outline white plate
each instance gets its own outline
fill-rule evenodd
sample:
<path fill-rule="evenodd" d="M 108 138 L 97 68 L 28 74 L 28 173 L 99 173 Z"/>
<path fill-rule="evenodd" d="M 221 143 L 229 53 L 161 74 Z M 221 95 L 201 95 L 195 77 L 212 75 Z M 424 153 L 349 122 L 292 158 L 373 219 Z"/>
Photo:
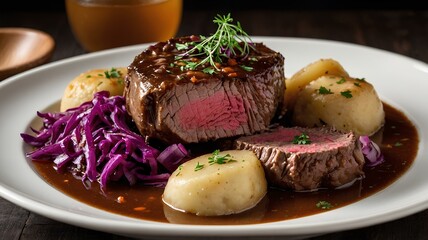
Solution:
<path fill-rule="evenodd" d="M 35 118 L 36 111 L 45 109 L 59 100 L 68 82 L 78 74 L 89 69 L 117 66 L 127 66 L 147 45 L 127 47 L 79 56 L 45 65 L 7 79 L 0 83 L 0 196 L 22 207 L 41 215 L 66 223 L 96 230 L 134 237 L 152 236 L 161 237 L 173 236 L 178 237 L 215 236 L 236 237 L 251 236 L 255 237 L 268 236 L 299 237 L 336 231 L 354 229 L 388 221 L 406 216 L 428 208 L 428 164 L 426 142 L 428 131 L 428 113 L 424 104 L 428 87 L 428 66 L 424 63 L 396 54 L 376 49 L 350 44 L 330 41 L 307 39 L 264 37 L 253 37 L 254 41 L 262 41 L 273 49 L 282 52 L 285 57 L 286 76 L 289 76 L 308 64 L 321 58 L 333 58 L 340 62 L 351 75 L 357 77 L 364 77 L 375 86 L 382 100 L 403 111 L 415 124 L 420 134 L 419 152 L 413 165 L 406 174 L 386 189 L 365 199 L 342 208 L 311 216 L 292 220 L 263 224 L 231 226 L 204 226 L 180 225 L 145 221 L 116 215 L 88 206 L 65 195 L 51 187 L 32 170 L 24 155 L 24 144 L 19 134 L 27 130 L 31 121 Z"/>

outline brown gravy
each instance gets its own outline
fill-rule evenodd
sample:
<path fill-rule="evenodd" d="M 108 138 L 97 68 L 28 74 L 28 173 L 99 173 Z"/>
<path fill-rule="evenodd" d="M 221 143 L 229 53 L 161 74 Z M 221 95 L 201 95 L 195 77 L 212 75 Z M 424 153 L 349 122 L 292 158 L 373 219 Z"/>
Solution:
<path fill-rule="evenodd" d="M 70 173 L 60 174 L 53 169 L 52 163 L 40 162 L 33 162 L 36 170 L 48 183 L 71 197 L 90 205 L 110 212 L 131 217 L 160 222 L 187 224 L 251 224 L 278 221 L 302 217 L 328 211 L 315 207 L 319 201 L 326 201 L 332 204 L 332 209 L 336 209 L 365 198 L 389 186 L 407 171 L 413 162 L 418 150 L 419 137 L 415 127 L 403 113 L 384 103 L 386 115 L 385 126 L 375 137 L 387 161 L 379 166 L 364 169 L 366 174 L 365 178 L 356 182 L 348 188 L 332 190 L 321 190 L 314 192 L 297 192 L 274 189 L 269 189 L 268 194 L 256 207 L 240 214 L 220 217 L 201 217 L 176 211 L 164 205 L 161 198 L 163 192 L 162 188 L 139 186 L 130 187 L 125 184 L 112 184 L 108 186 L 108 192 L 102 193 L 97 183 L 93 183 L 91 189 L 86 189 L 80 180 L 75 179 Z"/>

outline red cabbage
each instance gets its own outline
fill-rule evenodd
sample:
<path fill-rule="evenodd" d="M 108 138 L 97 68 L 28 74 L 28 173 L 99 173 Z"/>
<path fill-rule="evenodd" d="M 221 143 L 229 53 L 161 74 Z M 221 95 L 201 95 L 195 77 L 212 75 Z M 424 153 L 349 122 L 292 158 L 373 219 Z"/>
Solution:
<path fill-rule="evenodd" d="M 359 139 L 361 146 L 362 152 L 366 160 L 366 166 L 373 167 L 371 166 L 376 166 L 384 162 L 384 157 L 378 145 L 374 142 L 367 136 L 360 136 Z"/>
<path fill-rule="evenodd" d="M 109 92 L 103 91 L 95 94 L 93 100 L 84 103 L 78 107 L 70 109 L 64 112 L 54 113 L 45 113 L 37 112 L 38 117 L 43 118 L 43 127 L 39 130 L 31 129 L 35 136 L 24 133 L 20 133 L 24 142 L 36 148 L 25 155 L 33 160 L 53 161 L 57 171 L 69 171 L 82 180 L 87 188 L 91 182 L 98 181 L 102 189 L 105 189 L 109 181 L 118 181 L 125 178 L 131 186 L 137 183 L 159 187 L 164 187 L 171 173 L 184 161 L 188 154 L 183 145 L 179 144 L 174 144 L 161 151 L 147 144 L 144 138 L 134 130 L 135 126 L 126 110 L 124 97 L 120 96 L 109 97 Z"/>
<path fill-rule="evenodd" d="M 157 158 L 158 162 L 160 162 L 169 172 L 173 172 L 181 163 L 181 159 L 185 158 L 188 154 L 187 150 L 185 148 L 182 144 L 178 143 L 180 144 L 174 144 L 167 147 L 162 153 L 161 152 Z"/>

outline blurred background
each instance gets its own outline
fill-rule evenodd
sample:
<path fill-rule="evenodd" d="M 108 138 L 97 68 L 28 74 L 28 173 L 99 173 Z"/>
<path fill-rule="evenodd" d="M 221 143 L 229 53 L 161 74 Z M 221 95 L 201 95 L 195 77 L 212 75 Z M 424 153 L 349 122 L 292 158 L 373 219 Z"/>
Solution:
<path fill-rule="evenodd" d="M 294 10 L 299 9 L 304 10 L 313 9 L 311 10 L 330 9 L 396 9 L 406 9 L 417 10 L 428 9 L 426 1 L 418 0 L 395 1 L 387 0 L 361 1 L 326 0 L 322 1 L 316 0 L 300 0 L 296 1 L 278 0 L 257 1 L 237 0 L 184 0 L 184 8 L 189 9 L 204 9 L 202 8 L 211 9 L 222 10 L 226 9 L 230 10 L 237 9 L 258 9 L 262 8 L 267 9 L 273 9 L 282 10 L 287 9 Z M 7 6 L 2 5 L 0 12 L 15 10 L 24 11 L 22 10 L 35 11 L 64 11 L 64 1 L 60 0 L 47 0 L 45 1 L 29 1 L 24 4 L 19 1 L 12 1 L 8 2 Z"/>
<path fill-rule="evenodd" d="M 396 52 L 428 63 L 428 48 L 421 48 L 416 46 L 427 45 L 422 41 L 428 33 L 428 8 L 424 1 L 416 0 L 394 1 L 386 0 L 368 1 L 353 1 L 333 0 L 317 1 L 313 0 L 285 1 L 266 0 L 262 1 L 232 0 L 183 0 L 183 14 L 177 36 L 196 34 L 208 35 L 215 31 L 215 26 L 211 20 L 218 14 L 232 13 L 233 18 L 239 21 L 248 34 L 255 36 L 273 36 L 315 38 L 355 43 Z M 35 28 L 51 34 L 57 44 L 52 60 L 56 60 L 84 53 L 77 41 L 69 41 L 74 38 L 66 16 L 64 0 L 49 0 L 47 1 L 30 1 L 23 4 L 19 1 L 12 1 L 0 8 L 0 27 L 20 27 Z"/>

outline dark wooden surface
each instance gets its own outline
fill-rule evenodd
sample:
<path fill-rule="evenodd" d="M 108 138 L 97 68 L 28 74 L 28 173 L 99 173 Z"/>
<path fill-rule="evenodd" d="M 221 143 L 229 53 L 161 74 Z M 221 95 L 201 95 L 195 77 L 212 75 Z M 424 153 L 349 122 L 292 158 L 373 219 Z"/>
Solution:
<path fill-rule="evenodd" d="M 278 9 L 271 8 L 262 9 L 234 8 L 232 12 L 234 19 L 238 19 L 250 35 L 297 37 L 327 39 L 355 43 L 391 51 L 423 61 L 428 63 L 428 10 L 403 10 L 395 9 L 383 10 L 378 8 L 374 9 L 341 10 L 337 9 L 332 10 L 324 9 L 320 10 L 288 9 L 284 8 Z M 65 240 L 84 239 L 129 239 L 123 237 L 73 226 L 52 220 L 30 212 L 5 200 L 0 197 L 0 239 L 10 240 L 17 239 L 46 240 L 61 239 Z M 56 48 L 51 61 L 62 59 L 78 55 L 84 54 L 83 49 L 78 45 L 71 32 L 64 12 L 60 9 L 45 11 L 18 11 L 0 11 L 0 27 L 27 27 L 42 30 L 52 35 L 56 42 Z M 319 236 L 313 239 L 321 240 L 340 239 L 428 239 L 428 209 L 404 218 L 365 228 L 356 229 Z M 204 10 L 200 8 L 187 8 L 184 13 L 181 26 L 178 35 L 201 34 L 210 34 L 213 30 L 211 20 L 218 13 L 223 13 L 227 12 L 227 6 L 217 10 Z"/>

